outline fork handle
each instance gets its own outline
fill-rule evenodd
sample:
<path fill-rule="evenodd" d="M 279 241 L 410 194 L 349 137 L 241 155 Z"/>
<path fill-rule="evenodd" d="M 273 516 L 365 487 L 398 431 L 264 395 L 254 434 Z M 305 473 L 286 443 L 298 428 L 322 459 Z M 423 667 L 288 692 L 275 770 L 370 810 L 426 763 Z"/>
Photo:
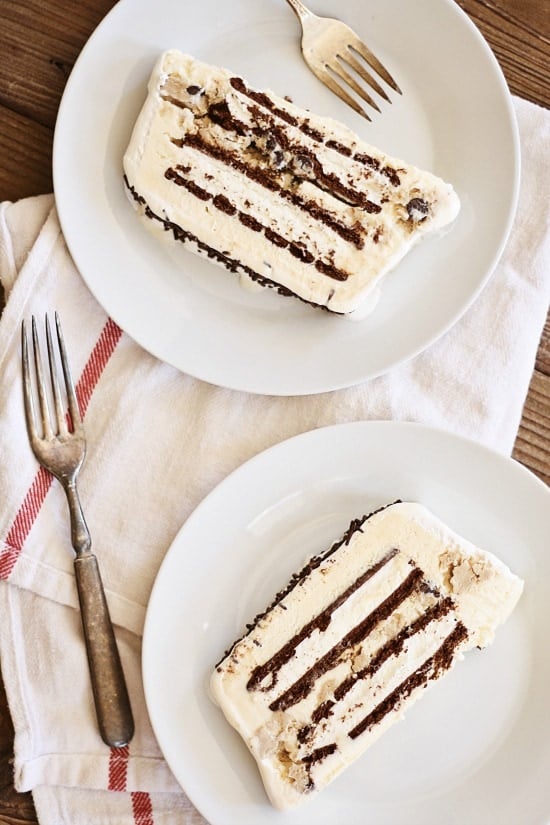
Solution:
<path fill-rule="evenodd" d="M 315 17 L 314 13 L 309 10 L 300 0 L 287 0 L 288 3 L 292 8 L 301 22 L 308 17 Z"/>
<path fill-rule="evenodd" d="M 95 555 L 91 553 L 86 553 L 74 559 L 74 565 L 93 694 L 100 733 L 104 742 L 113 747 L 122 747 L 130 741 L 134 732 L 134 723 L 126 684 L 98 565 Z"/>

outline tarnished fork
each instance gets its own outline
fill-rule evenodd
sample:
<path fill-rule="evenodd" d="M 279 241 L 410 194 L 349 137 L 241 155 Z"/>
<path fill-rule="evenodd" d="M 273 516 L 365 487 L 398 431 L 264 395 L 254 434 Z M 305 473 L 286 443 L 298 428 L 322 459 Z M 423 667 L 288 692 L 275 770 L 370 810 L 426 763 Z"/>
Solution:
<path fill-rule="evenodd" d="M 105 743 L 116 748 L 127 744 L 133 736 L 134 724 L 128 693 L 96 557 L 91 551 L 91 537 L 82 512 L 77 489 L 77 477 L 84 460 L 86 449 L 86 439 L 69 367 L 59 319 L 56 312 L 55 317 L 56 336 L 68 409 L 68 416 L 62 399 L 57 362 L 49 319 L 45 317 L 46 339 L 51 393 L 48 393 L 35 318 L 32 318 L 32 346 L 38 411 L 35 404 L 25 323 L 22 324 L 22 360 L 25 416 L 31 446 L 36 459 L 61 482 L 69 504 L 72 543 L 75 553 L 74 567 L 94 699 L 100 733 Z"/>
<path fill-rule="evenodd" d="M 397 93 L 401 94 L 400 88 L 387 70 L 350 27 L 338 20 L 315 15 L 299 0 L 286 0 L 297 15 L 302 26 L 302 52 L 307 65 L 324 84 L 358 113 L 370 121 L 371 119 L 363 107 L 349 92 L 352 91 L 371 107 L 380 112 L 380 108 L 369 92 L 358 81 L 353 72 L 381 97 L 391 103 L 387 93 L 373 74 L 373 72 Z"/>

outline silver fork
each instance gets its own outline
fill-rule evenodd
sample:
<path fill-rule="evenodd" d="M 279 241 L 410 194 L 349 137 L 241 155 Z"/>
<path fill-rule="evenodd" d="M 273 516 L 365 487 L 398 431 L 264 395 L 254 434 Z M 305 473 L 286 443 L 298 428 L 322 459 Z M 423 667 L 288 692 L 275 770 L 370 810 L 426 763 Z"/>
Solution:
<path fill-rule="evenodd" d="M 77 477 L 84 460 L 86 449 L 86 439 L 69 367 L 59 319 L 56 312 L 55 317 L 56 335 L 68 407 L 68 417 L 63 404 L 49 318 L 46 314 L 45 322 L 53 414 L 49 403 L 35 317 L 32 318 L 32 345 L 38 401 L 38 416 L 35 405 L 25 321 L 22 325 L 22 361 L 25 416 L 31 446 L 36 459 L 59 480 L 65 491 L 69 505 L 72 545 L 75 552 L 74 567 L 93 694 L 100 733 L 105 743 L 114 747 L 120 747 L 128 743 L 133 736 L 134 724 L 128 693 L 96 557 L 91 551 L 91 538 L 82 510 L 77 489 Z"/>
<path fill-rule="evenodd" d="M 350 72 L 350 69 L 387 102 L 392 103 L 385 90 L 375 78 L 372 72 L 367 70 L 360 58 L 397 93 L 401 94 L 400 88 L 387 70 L 350 27 L 338 20 L 315 15 L 299 0 L 286 0 L 295 12 L 302 26 L 302 52 L 307 65 L 324 84 L 358 113 L 370 121 L 370 117 L 356 99 L 350 95 L 348 89 L 352 91 L 370 106 L 380 112 L 378 104 Z"/>

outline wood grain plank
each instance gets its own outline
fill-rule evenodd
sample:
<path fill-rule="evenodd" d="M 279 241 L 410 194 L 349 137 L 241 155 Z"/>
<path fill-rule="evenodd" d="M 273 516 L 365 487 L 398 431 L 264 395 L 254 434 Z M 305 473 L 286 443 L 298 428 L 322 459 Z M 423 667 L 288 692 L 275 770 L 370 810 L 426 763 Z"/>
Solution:
<path fill-rule="evenodd" d="M 72 14 L 65 0 L 30 0 L 22 4 L 16 0 L 3 0 L 0 9 L 0 52 L 3 58 L 0 62 L 0 103 L 5 106 L 42 124 L 53 128 L 62 91 L 76 58 L 91 33 L 114 4 L 111 0 L 80 0 Z"/>
<path fill-rule="evenodd" d="M 5 825 L 33 825 L 37 822 L 31 793 L 18 794 L 13 787 L 13 727 L 7 706 L 7 702 L 3 684 L 0 679 L 0 824 Z"/>
<path fill-rule="evenodd" d="M 550 45 L 550 14 L 547 0 L 540 2 L 529 0 L 514 2 L 510 0 L 457 0 L 462 9 L 465 10 L 481 31 L 492 49 L 503 71 L 511 92 L 541 105 L 550 106 L 550 95 L 548 57 Z"/>
<path fill-rule="evenodd" d="M 545 375 L 550 376 L 550 314 L 549 312 L 542 335 L 535 364 L 536 370 Z"/>
<path fill-rule="evenodd" d="M 545 483 L 550 486 L 550 376 L 535 371 L 532 378 L 514 450 L 513 457 L 530 469 Z"/>
<path fill-rule="evenodd" d="M 3 127 L 0 131 L 0 157 L 4 158 L 4 162 L 0 163 L 0 200 L 15 200 L 40 193 L 47 193 L 53 190 L 51 163 L 51 155 L 54 130 L 12 110 L 0 105 L 0 120 Z"/>

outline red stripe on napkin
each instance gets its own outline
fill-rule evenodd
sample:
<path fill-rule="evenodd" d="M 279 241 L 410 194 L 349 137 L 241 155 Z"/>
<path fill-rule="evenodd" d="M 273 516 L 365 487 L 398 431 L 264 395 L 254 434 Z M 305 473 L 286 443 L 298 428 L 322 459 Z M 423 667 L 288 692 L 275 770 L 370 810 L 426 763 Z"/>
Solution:
<path fill-rule="evenodd" d="M 126 787 L 129 753 L 129 746 L 128 745 L 118 748 L 111 748 L 110 755 L 108 777 L 108 790 L 115 791 L 124 791 Z"/>
<path fill-rule="evenodd" d="M 16 562 L 22 547 L 31 529 L 53 480 L 53 476 L 44 468 L 40 467 L 31 486 L 28 491 L 23 502 L 7 535 L 6 540 L 7 549 L 0 556 L 0 579 L 4 580 L 8 578 Z"/>
<path fill-rule="evenodd" d="M 84 417 L 92 394 L 107 363 L 111 356 L 122 334 L 121 328 L 109 318 L 106 323 L 77 384 L 76 390 L 81 416 Z"/>
<path fill-rule="evenodd" d="M 52 482 L 53 477 L 44 468 L 40 467 L 18 511 L 5 540 L 5 548 L 0 555 L 0 579 L 4 580 L 8 579 L 16 563 L 25 542 L 38 515 Z M 75 389 L 81 414 L 84 418 L 91 397 L 104 369 L 115 349 L 122 334 L 120 327 L 109 317 L 90 355 Z"/>
<path fill-rule="evenodd" d="M 147 792 L 132 792 L 131 795 L 132 803 L 132 807 L 135 825 L 154 825 L 154 822 L 151 797 Z"/>
<path fill-rule="evenodd" d="M 130 751 L 128 745 L 120 748 L 111 748 L 109 761 L 108 786 L 108 791 L 125 791 L 126 789 L 128 767 Z M 154 825 L 152 805 L 152 801 L 149 793 L 135 791 L 130 794 L 131 798 L 132 810 L 135 825 Z"/>

